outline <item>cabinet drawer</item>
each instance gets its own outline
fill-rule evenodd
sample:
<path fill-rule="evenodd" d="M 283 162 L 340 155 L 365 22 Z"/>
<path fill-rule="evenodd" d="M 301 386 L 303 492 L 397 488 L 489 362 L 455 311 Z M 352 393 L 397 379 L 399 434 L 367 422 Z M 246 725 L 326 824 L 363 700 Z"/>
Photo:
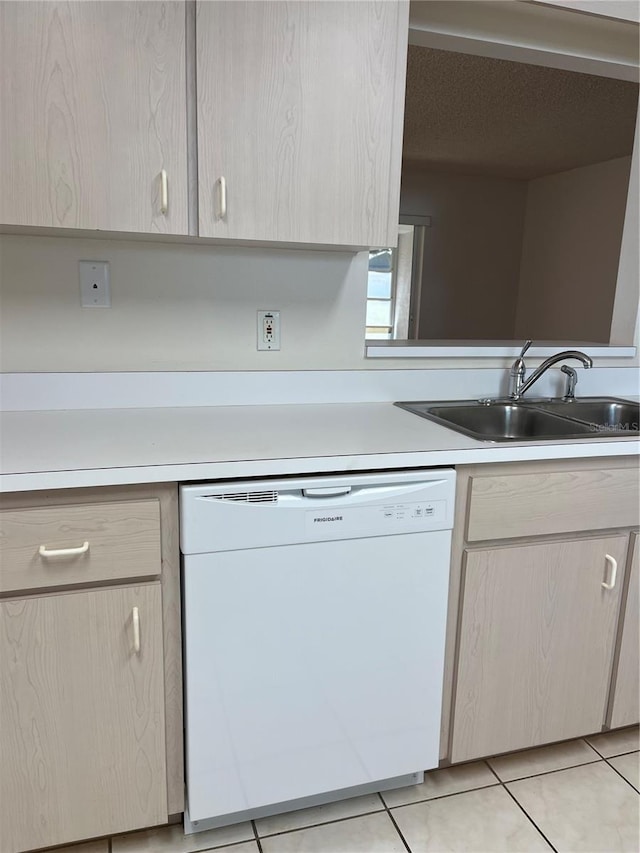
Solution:
<path fill-rule="evenodd" d="M 161 556 L 159 502 L 155 500 L 142 500 L 0 511 L 0 592 L 4 592 L 157 575 L 161 573 Z"/>
<path fill-rule="evenodd" d="M 472 477 L 470 503 L 466 535 L 467 542 L 614 528 L 631 527 L 637 524 L 639 508 L 637 471 L 633 469 L 600 469 L 590 470 Z"/>

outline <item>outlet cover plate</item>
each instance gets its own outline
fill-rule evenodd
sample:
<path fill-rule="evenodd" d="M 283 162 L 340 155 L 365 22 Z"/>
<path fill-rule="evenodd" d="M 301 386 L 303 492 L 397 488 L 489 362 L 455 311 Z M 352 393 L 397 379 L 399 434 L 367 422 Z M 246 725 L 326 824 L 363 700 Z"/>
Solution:
<path fill-rule="evenodd" d="M 79 261 L 79 268 L 80 284 L 81 306 L 89 308 L 111 308 L 109 263 L 105 261 Z"/>
<path fill-rule="evenodd" d="M 280 351 L 280 310 L 259 310 L 257 313 L 257 351 Z"/>

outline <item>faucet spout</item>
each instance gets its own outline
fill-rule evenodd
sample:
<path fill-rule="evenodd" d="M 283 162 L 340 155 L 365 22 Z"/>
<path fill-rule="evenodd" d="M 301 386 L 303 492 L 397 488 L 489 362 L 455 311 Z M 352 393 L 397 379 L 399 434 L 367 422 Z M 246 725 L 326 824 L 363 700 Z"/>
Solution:
<path fill-rule="evenodd" d="M 526 381 L 522 382 L 512 395 L 512 399 L 519 399 L 551 366 L 567 359 L 575 359 L 581 362 L 586 369 L 593 367 L 593 362 L 591 358 L 583 352 L 576 350 L 567 350 L 555 354 L 547 358 L 531 375 Z"/>

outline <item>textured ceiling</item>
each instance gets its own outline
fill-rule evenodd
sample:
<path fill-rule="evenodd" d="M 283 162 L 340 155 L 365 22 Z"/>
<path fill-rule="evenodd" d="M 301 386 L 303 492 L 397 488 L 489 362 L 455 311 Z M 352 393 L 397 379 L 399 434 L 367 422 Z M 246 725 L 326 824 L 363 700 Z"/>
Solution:
<path fill-rule="evenodd" d="M 445 171 L 528 179 L 631 154 L 638 97 L 637 83 L 543 67 L 409 45 L 403 152 L 404 159 Z"/>

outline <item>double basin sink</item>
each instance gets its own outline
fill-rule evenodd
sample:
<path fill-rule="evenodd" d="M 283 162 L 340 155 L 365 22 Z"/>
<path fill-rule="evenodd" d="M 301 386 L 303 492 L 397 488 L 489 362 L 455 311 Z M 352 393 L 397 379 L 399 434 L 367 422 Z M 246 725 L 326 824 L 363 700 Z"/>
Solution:
<path fill-rule="evenodd" d="M 514 441 L 571 440 L 611 437 L 639 436 L 640 408 L 638 404 L 616 398 L 594 397 L 566 401 L 562 399 L 537 399 L 430 402 L 397 402 L 396 406 L 476 439 L 495 442 Z"/>

